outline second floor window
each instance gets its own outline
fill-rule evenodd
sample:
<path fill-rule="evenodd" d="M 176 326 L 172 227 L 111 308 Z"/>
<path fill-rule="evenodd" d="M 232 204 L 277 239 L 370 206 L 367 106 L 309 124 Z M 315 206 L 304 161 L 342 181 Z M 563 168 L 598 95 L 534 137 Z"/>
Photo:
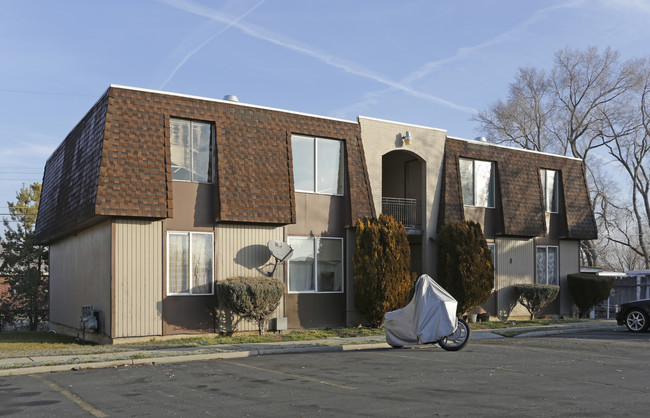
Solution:
<path fill-rule="evenodd" d="M 463 200 L 464 206 L 470 206 L 490 208 L 495 208 L 495 187 L 494 162 L 474 160 L 460 158 L 459 163 Z"/>
<path fill-rule="evenodd" d="M 553 170 L 542 169 L 540 170 L 542 189 L 544 198 L 545 212 L 558 213 L 558 194 L 559 172 Z"/>
<path fill-rule="evenodd" d="M 295 191 L 302 192 L 335 195 L 343 195 L 343 173 L 344 149 L 342 141 L 320 138 L 292 135 L 292 143 L 294 182 Z"/>
<path fill-rule="evenodd" d="M 208 123 L 178 119 L 171 119 L 170 122 L 171 133 L 170 137 L 172 172 L 172 179 L 182 181 L 206 183 L 212 182 L 213 164 L 212 152 L 213 148 L 213 142 L 212 125 Z"/>

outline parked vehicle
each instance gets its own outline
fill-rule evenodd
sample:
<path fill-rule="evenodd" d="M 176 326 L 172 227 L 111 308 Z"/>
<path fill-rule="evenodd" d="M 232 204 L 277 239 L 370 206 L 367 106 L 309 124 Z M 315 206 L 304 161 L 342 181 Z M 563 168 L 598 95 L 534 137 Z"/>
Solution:
<path fill-rule="evenodd" d="M 414 295 L 408 305 L 403 308 L 386 313 L 384 317 L 384 326 L 387 343 L 395 348 L 413 344 L 429 344 L 436 343 L 446 351 L 457 351 L 463 348 L 469 340 L 470 330 L 466 322 L 456 316 L 457 301 L 444 289 L 426 274 L 421 276 L 416 283 Z"/>
<path fill-rule="evenodd" d="M 642 332 L 647 330 L 650 324 L 650 299 L 642 299 L 621 304 L 615 316 L 617 321 L 618 325 L 625 325 L 631 332 Z"/>

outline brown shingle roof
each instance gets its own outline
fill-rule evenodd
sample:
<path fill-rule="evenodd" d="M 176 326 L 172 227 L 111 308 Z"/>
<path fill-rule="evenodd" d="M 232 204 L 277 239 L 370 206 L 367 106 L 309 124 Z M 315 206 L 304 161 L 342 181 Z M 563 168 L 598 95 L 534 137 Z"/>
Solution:
<path fill-rule="evenodd" d="M 217 221 L 276 224 L 288 224 L 296 221 L 290 134 L 297 133 L 343 140 L 346 145 L 346 193 L 350 194 L 348 215 L 351 220 L 375 215 L 360 137 L 360 127 L 355 123 L 214 100 L 111 86 L 107 93 L 47 161 L 35 238 L 42 243 L 46 243 L 86 222 L 108 216 L 156 218 L 167 218 L 173 215 L 169 137 L 169 119 L 174 117 L 213 122 L 216 129 L 216 189 L 218 197 L 215 216 Z M 70 156 L 76 157 L 76 164 L 71 165 Z"/>
<path fill-rule="evenodd" d="M 541 236 L 546 233 L 545 215 L 539 173 L 541 168 L 560 171 L 564 195 L 560 200 L 564 205 L 567 239 L 594 239 L 598 235 L 590 203 L 582 161 L 564 157 L 532 152 L 456 139 L 447 138 L 445 147 L 443 187 L 439 220 L 440 225 L 464 221 L 464 212 L 458 164 L 458 159 L 462 157 L 496 162 L 497 176 L 497 199 L 501 199 L 503 218 L 503 228 L 502 235 L 530 237 Z"/>

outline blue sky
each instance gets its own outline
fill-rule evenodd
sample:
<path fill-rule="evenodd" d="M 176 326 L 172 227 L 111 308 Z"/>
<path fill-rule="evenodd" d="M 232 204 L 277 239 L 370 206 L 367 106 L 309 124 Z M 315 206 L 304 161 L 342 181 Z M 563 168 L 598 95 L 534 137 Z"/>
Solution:
<path fill-rule="evenodd" d="M 610 47 L 620 52 L 622 59 L 646 57 L 650 52 L 650 1 L 630 0 L 457 0 L 453 1 L 369 0 L 265 0 L 211 1 L 201 0 L 26 1 L 0 0 L 0 207 L 15 199 L 15 192 L 24 183 L 39 181 L 47 158 L 111 83 L 216 98 L 233 93 L 246 103 L 353 120 L 360 115 L 446 129 L 450 136 L 471 138 L 482 135 L 470 116 L 505 95 L 517 69 L 524 66 L 551 67 L 554 53 L 561 48 Z"/>

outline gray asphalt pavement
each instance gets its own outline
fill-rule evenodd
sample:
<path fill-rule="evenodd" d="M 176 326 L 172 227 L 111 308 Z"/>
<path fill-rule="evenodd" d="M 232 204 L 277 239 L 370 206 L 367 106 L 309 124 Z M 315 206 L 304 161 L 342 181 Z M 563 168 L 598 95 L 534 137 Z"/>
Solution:
<path fill-rule="evenodd" d="M 398 349 L 378 348 L 344 351 L 287 352 L 274 355 L 148 365 L 136 365 L 29 375 L 0 377 L 0 416 L 279 416 L 536 416 L 646 416 L 650 405 L 648 376 L 650 360 L 650 333 L 632 334 L 619 327 L 608 328 L 566 329 L 559 333 L 531 334 L 526 338 L 477 338 L 460 352 L 448 352 L 431 345 Z"/>
<path fill-rule="evenodd" d="M 373 336 L 371 337 L 339 338 L 330 338 L 323 340 L 269 343 L 207 346 L 199 347 L 128 351 L 113 353 L 32 357 L 0 358 L 0 376 L 19 375 L 96 368 L 102 368 L 129 365 L 156 364 L 219 359 L 232 359 L 284 353 L 334 352 L 389 348 L 383 336 Z M 528 327 L 493 330 L 474 330 L 471 334 L 471 341 L 475 341 L 513 337 L 530 337 L 592 329 L 617 329 L 615 321 L 609 321 L 595 321 L 536 327 Z"/>

